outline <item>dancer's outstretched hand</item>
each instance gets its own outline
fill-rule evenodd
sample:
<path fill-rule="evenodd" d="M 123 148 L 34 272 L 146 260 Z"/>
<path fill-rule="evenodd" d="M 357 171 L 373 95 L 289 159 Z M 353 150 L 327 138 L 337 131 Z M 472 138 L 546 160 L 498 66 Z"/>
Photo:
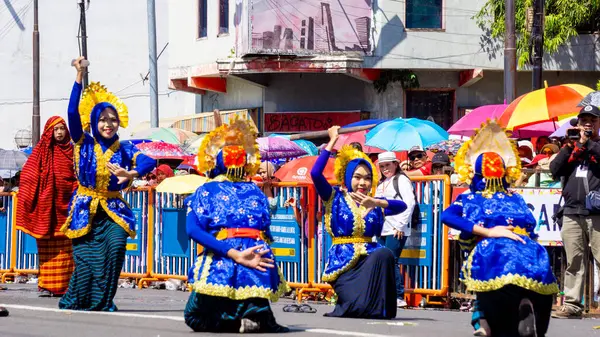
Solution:
<path fill-rule="evenodd" d="M 122 184 L 128 181 L 133 178 L 131 173 L 128 171 L 115 164 L 109 163 L 107 163 L 107 167 L 111 173 L 112 174 L 118 178 L 118 184 Z"/>
<path fill-rule="evenodd" d="M 493 237 L 497 238 L 502 237 L 508 238 L 513 240 L 518 241 L 524 244 L 525 242 L 522 237 L 518 235 L 513 232 L 514 226 L 497 226 L 490 229 L 489 229 L 488 233 L 488 237 Z"/>
<path fill-rule="evenodd" d="M 263 272 L 267 270 L 264 268 L 275 268 L 274 260 L 263 257 L 271 250 L 267 249 L 257 251 L 265 246 L 262 245 L 258 245 L 253 247 L 248 248 L 242 251 L 239 251 L 232 249 L 227 254 L 237 263 L 245 266 L 249 268 L 253 268 Z"/>

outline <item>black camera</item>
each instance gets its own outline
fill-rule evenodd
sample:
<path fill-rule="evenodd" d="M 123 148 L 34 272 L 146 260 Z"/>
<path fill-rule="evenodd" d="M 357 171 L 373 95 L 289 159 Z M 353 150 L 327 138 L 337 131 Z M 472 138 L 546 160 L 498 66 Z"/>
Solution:
<path fill-rule="evenodd" d="M 568 129 L 567 132 L 567 137 L 570 139 L 575 140 L 579 140 L 580 138 L 580 130 L 578 129 Z M 588 138 L 592 136 L 592 132 L 591 130 L 587 130 L 583 132 Z"/>
<path fill-rule="evenodd" d="M 567 132 L 567 136 L 569 139 L 578 140 L 580 137 L 580 130 L 578 129 L 568 129 Z"/>

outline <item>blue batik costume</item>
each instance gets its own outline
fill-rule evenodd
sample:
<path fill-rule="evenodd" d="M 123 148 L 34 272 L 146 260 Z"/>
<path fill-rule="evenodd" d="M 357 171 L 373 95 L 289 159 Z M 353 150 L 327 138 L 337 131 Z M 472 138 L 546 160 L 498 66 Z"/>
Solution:
<path fill-rule="evenodd" d="M 396 288 L 394 258 L 392 252 L 373 240 L 373 236 L 379 236 L 383 227 L 384 215 L 392 215 L 400 213 L 406 209 L 406 204 L 399 200 L 388 200 L 389 205 L 386 209 L 376 208 L 368 211 L 352 199 L 348 193 L 352 191 L 351 181 L 356 169 L 359 165 L 365 165 L 373 176 L 371 195 L 374 194 L 377 183 L 377 173 L 371 161 L 364 153 L 349 146 L 344 146 L 337 154 L 335 165 L 336 179 L 342 183 L 343 188 L 332 187 L 322 175 L 331 152 L 323 150 L 311 171 L 311 175 L 318 193 L 324 202 L 326 210 L 325 217 L 326 230 L 332 238 L 333 245 L 329 250 L 325 270 L 322 277 L 323 281 L 331 283 L 338 297 L 334 311 L 325 316 L 363 318 L 381 318 L 388 319 L 395 318 L 397 310 L 396 303 Z"/>
<path fill-rule="evenodd" d="M 484 318 L 488 321 L 493 335 L 510 335 L 518 333 L 520 303 L 524 299 L 531 300 L 535 312 L 538 336 L 543 336 L 547 329 L 553 295 L 558 292 L 558 287 L 550 266 L 550 262 L 546 249 L 534 240 L 538 237 L 535 233 L 536 221 L 524 200 L 520 195 L 508 192 L 509 181 L 515 181 L 520 176 L 520 164 L 518 153 L 502 128 L 492 121 L 479 131 L 472 141 L 467 141 L 458 152 L 455 160 L 460 179 L 470 183 L 470 192 L 459 195 L 454 203 L 443 212 L 442 221 L 450 227 L 461 231 L 459 239 L 463 251 L 469 254 L 462 269 L 461 278 L 469 290 L 477 293 L 476 308 L 472 322 L 475 328 L 479 328 L 477 321 Z M 472 234 L 476 225 L 489 229 L 499 226 L 514 226 L 513 232 L 519 235 L 525 243 L 505 237 L 482 237 Z"/>
<path fill-rule="evenodd" d="M 255 139 L 256 131 L 251 122 L 235 118 L 231 124 L 221 126 L 205 137 L 199 150 L 198 169 L 208 175 L 211 180 L 198 188 L 196 192 L 186 199 L 187 211 L 187 232 L 192 239 L 204 246 L 205 250 L 197 258 L 189 273 L 189 282 L 193 287 L 184 315 L 186 324 L 198 332 L 243 332 L 249 320 L 258 327 L 251 332 L 285 332 L 289 330 L 277 324 L 268 301 L 277 301 L 282 294 L 289 289 L 278 267 L 262 271 L 238 264 L 227 255 L 230 249 L 242 251 L 261 244 L 267 250 L 271 241 L 269 202 L 259 187 L 246 179 L 256 173 L 259 165 L 259 153 Z M 265 257 L 276 260 L 270 251 Z"/>
<path fill-rule="evenodd" d="M 82 84 L 74 83 L 68 109 L 69 128 L 74 142 L 74 158 L 75 172 L 79 185 L 70 202 L 68 217 L 61 230 L 65 235 L 73 240 L 73 254 L 75 262 L 75 270 L 71 278 L 68 290 L 58 304 L 63 309 L 109 311 L 118 310 L 113 302 L 125 256 L 127 236 L 134 238 L 136 234 L 136 219 L 130 207 L 121 195 L 121 191 L 130 185 L 131 181 L 118 185 L 118 179 L 108 170 L 107 163 L 115 164 L 127 170 L 135 170 L 141 176 L 151 171 L 155 165 L 155 160 L 143 155 L 131 143 L 120 143 L 117 134 L 109 140 L 100 135 L 97 127 L 101 112 L 107 108 L 117 112 L 120 126 L 126 127 L 128 119 L 126 107 L 119 99 L 98 83 L 92 83 L 87 87 L 80 104 Z"/>

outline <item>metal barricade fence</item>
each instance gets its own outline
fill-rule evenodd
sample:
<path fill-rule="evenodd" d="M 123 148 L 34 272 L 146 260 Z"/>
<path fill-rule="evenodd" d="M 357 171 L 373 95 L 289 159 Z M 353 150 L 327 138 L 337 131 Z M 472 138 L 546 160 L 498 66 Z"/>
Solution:
<path fill-rule="evenodd" d="M 408 295 L 406 300 L 415 306 L 419 301 L 421 305 L 431 304 L 446 305 L 449 285 L 449 271 L 450 253 L 448 237 L 448 228 L 441 222 L 441 214 L 450 202 L 450 181 L 448 176 L 427 176 L 425 177 L 412 177 L 420 212 L 420 224 L 411 227 L 411 235 L 408 239 L 399 260 L 405 273 L 405 291 Z"/>
<path fill-rule="evenodd" d="M 411 228 L 411 234 L 406 243 L 399 260 L 405 279 L 404 283 L 407 302 L 411 305 L 424 305 L 428 304 L 443 305 L 447 304 L 447 300 L 449 280 L 449 268 L 450 255 L 448 236 L 448 229 L 441 223 L 441 213 L 450 203 L 450 181 L 448 176 L 426 176 L 424 177 L 411 177 L 414 187 L 421 214 L 421 223 Z M 319 243 L 317 282 L 321 282 L 321 276 L 325 267 L 328 251 L 331 246 L 332 240 L 324 227 L 324 210 L 321 210 L 318 239 Z M 318 204 L 322 207 L 322 203 L 319 198 Z"/>
<path fill-rule="evenodd" d="M 135 229 L 137 234 L 135 239 L 128 238 L 127 242 L 125 259 L 122 270 L 121 275 L 123 277 L 141 278 L 149 276 L 150 272 L 148 264 L 148 253 L 150 248 L 149 243 L 149 199 L 154 190 L 139 189 L 141 190 L 132 190 L 123 192 L 123 197 L 129 205 L 136 218 L 136 225 Z"/>
<path fill-rule="evenodd" d="M 154 257 L 152 263 L 152 277 L 156 279 L 164 279 L 173 278 L 187 281 L 187 275 L 189 270 L 194 263 L 198 252 L 198 246 L 188 237 L 186 229 L 186 208 L 184 201 L 187 195 L 183 195 L 168 193 L 156 193 L 156 199 L 155 204 L 156 216 L 153 223 L 154 229 L 153 241 L 154 253 Z"/>
<path fill-rule="evenodd" d="M 308 252 L 306 231 L 307 227 L 307 187 L 281 186 L 275 186 L 274 191 L 276 202 L 275 208 L 272 212 L 271 223 L 270 229 L 274 240 L 271 246 L 272 250 L 278 261 L 277 263 L 287 282 L 304 283 L 308 282 L 308 265 L 307 267 Z M 295 199 L 299 206 L 300 224 L 297 220 L 293 208 L 283 206 L 291 198 Z"/>
<path fill-rule="evenodd" d="M 13 199 L 11 194 L 7 193 L 0 193 L 0 275 L 4 281 L 4 273 L 12 272 L 11 257 L 12 259 L 13 233 Z"/>

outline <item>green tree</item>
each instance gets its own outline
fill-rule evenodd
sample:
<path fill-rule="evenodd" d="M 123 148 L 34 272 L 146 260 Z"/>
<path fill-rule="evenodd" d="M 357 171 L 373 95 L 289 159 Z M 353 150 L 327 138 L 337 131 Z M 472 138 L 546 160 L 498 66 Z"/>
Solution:
<path fill-rule="evenodd" d="M 545 0 L 544 52 L 551 55 L 556 52 L 560 46 L 568 42 L 572 37 L 577 36 L 579 30 L 596 31 L 600 28 L 600 0 Z M 492 38 L 503 38 L 505 33 L 505 0 L 488 0 L 479 12 L 474 17 L 479 26 L 486 30 Z M 515 0 L 515 24 L 517 53 L 519 68 L 530 62 L 531 47 L 530 43 L 531 33 L 527 31 L 526 21 L 527 13 L 527 8 L 532 7 L 533 0 Z"/>
<path fill-rule="evenodd" d="M 600 80 L 599 80 L 596 86 L 596 90 L 599 91 L 600 91 Z"/>

